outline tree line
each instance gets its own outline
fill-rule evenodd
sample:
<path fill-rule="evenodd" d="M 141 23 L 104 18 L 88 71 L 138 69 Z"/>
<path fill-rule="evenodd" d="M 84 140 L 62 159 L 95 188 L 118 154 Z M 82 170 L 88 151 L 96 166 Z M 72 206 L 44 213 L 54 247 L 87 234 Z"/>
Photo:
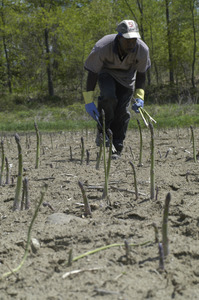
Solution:
<path fill-rule="evenodd" d="M 198 49 L 199 31 L 199 0 L 86 0 L 82 1 L 68 0 L 0 0 L 0 94 L 20 94 L 29 97 L 39 97 L 57 99 L 65 99 L 66 104 L 82 101 L 82 92 L 85 88 L 86 74 L 83 65 L 95 42 L 106 34 L 115 33 L 116 24 L 125 19 L 132 19 L 137 22 L 140 30 L 141 37 L 149 47 L 152 66 L 147 75 L 147 90 L 149 95 L 156 94 L 156 98 L 165 93 L 166 98 L 170 92 L 173 96 L 173 101 L 182 94 L 190 96 L 197 102 L 198 92 L 197 86 L 199 82 L 199 53 Z"/>

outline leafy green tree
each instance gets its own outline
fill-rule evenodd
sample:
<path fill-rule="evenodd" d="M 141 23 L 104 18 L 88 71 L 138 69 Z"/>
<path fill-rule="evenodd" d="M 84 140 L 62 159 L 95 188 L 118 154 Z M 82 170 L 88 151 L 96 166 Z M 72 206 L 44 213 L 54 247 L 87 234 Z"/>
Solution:
<path fill-rule="evenodd" d="M 197 13 L 195 0 L 177 0 L 175 1 L 171 1 L 170 6 L 170 31 L 169 35 L 170 45 L 172 55 L 172 59 L 169 61 L 172 65 L 172 70 L 176 84 L 183 81 L 181 80 L 185 80 L 186 84 L 191 81 L 194 88 L 195 84 L 195 80 L 194 78 L 196 55 L 196 46 L 197 42 L 196 31 L 196 17 Z"/>
<path fill-rule="evenodd" d="M 56 95 L 65 100 L 65 103 L 71 103 L 82 100 L 82 92 L 85 88 L 86 74 L 84 67 L 84 62 L 97 40 L 110 33 L 116 33 L 116 26 L 122 19 L 134 19 L 138 24 L 142 38 L 149 47 L 152 64 L 148 77 L 148 82 L 152 87 L 164 84 L 171 83 L 176 91 L 192 86 L 196 90 L 199 73 L 198 61 L 199 17 L 198 13 L 199 5 L 199 0 L 92 0 L 82 0 L 78 1 L 72 0 L 0 0 L 0 82 L 1 92 L 7 92 L 33 96 L 46 95 Z"/>
<path fill-rule="evenodd" d="M 8 87 L 9 93 L 12 93 L 13 89 L 13 85 L 16 83 L 15 79 L 19 71 L 19 67 L 20 59 L 17 58 L 19 53 L 17 45 L 17 40 L 20 33 L 20 29 L 18 25 L 18 21 L 17 16 L 20 11 L 18 12 L 15 11 L 15 6 L 12 1 L 6 0 L 2 0 L 0 6 L 0 21 L 1 43 L 1 71 L 1 83 L 2 87 Z"/>

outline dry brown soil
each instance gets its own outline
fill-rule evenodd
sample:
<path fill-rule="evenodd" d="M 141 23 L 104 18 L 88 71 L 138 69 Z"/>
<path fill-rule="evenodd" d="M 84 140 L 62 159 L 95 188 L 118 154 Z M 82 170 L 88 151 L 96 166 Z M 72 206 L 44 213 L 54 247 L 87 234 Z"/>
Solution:
<path fill-rule="evenodd" d="M 33 243 L 23 267 L 17 273 L 0 280 L 0 299 L 98 299 L 187 299 L 199 299 L 199 170 L 198 161 L 194 163 L 190 129 L 155 130 L 155 180 L 156 192 L 153 200 L 150 196 L 150 131 L 146 129 L 143 133 L 143 166 L 138 166 L 139 156 L 139 132 L 129 130 L 121 159 L 111 161 L 108 195 L 111 206 L 107 206 L 107 199 L 102 199 L 104 182 L 104 166 L 102 160 L 99 170 L 96 170 L 96 158 L 98 150 L 94 142 L 96 133 L 83 131 L 74 133 L 67 132 L 42 134 L 42 142 L 39 168 L 35 170 L 36 144 L 35 134 L 20 134 L 23 156 L 24 177 L 28 178 L 31 209 L 16 212 L 12 212 L 13 200 L 15 195 L 18 159 L 17 148 L 14 135 L 6 135 L 4 139 L 5 154 L 10 165 L 10 184 L 5 184 L 5 170 L 2 187 L 0 186 L 1 199 L 0 218 L 0 276 L 19 265 L 23 257 L 27 239 L 27 233 L 37 202 L 40 198 L 44 183 L 49 184 L 44 199 L 50 206 L 41 206 L 30 236 L 39 242 L 39 247 L 35 249 Z M 171 195 L 168 224 L 170 253 L 165 260 L 165 270 L 160 272 L 159 265 L 158 245 L 155 241 L 153 222 L 158 225 L 160 242 L 162 238 L 161 231 L 165 198 L 169 191 Z M 66 266 L 71 248 L 74 258 L 89 251 L 111 244 L 121 244 L 123 245 L 100 251 L 74 261 L 71 266 Z M 78 182 L 83 182 L 92 211 L 92 217 L 84 217 L 83 198 Z M 133 170 L 130 161 L 135 164 L 139 196 L 135 201 Z M 85 149 L 89 151 L 89 162 L 85 157 L 81 165 L 81 137 L 84 138 Z M 124 246 L 124 242 L 138 246 L 131 246 L 128 258 Z M 196 149 L 198 145 L 199 129 L 195 128 Z M 82 271 L 78 273 L 64 274 L 76 270 Z M 70 145 L 72 152 L 72 160 L 70 153 Z"/>

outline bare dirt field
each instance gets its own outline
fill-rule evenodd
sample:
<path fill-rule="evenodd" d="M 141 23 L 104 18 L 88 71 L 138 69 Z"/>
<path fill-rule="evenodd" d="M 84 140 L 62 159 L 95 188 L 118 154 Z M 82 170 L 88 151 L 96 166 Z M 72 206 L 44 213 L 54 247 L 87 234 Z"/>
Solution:
<path fill-rule="evenodd" d="M 19 134 L 22 147 L 24 175 L 29 181 L 29 195 L 31 206 L 29 210 L 12 212 L 16 186 L 18 167 L 18 154 L 14 135 L 4 135 L 4 150 L 10 166 L 10 184 L 5 184 L 5 174 L 0 189 L 1 196 L 0 219 L 0 277 L 10 270 L 17 267 L 23 258 L 27 239 L 27 232 L 44 184 L 48 183 L 48 188 L 43 200 L 50 205 L 42 205 L 33 226 L 31 237 L 37 240 L 39 244 L 33 243 L 26 260 L 19 272 L 0 280 L 0 299 L 46 299 L 50 300 L 65 299 L 75 300 L 90 299 L 158 299 L 199 299 L 199 164 L 193 161 L 193 154 L 190 128 L 185 129 L 163 130 L 154 129 L 155 137 L 155 181 L 156 191 L 154 199 L 150 199 L 150 132 L 147 128 L 143 132 L 143 166 L 138 166 L 139 156 L 139 131 L 129 129 L 121 159 L 111 161 L 108 195 L 111 205 L 107 206 L 107 199 L 102 199 L 104 180 L 104 166 L 102 160 L 98 171 L 96 167 L 97 148 L 94 142 L 96 134 L 92 131 L 51 133 L 42 135 L 41 151 L 39 168 L 35 169 L 36 147 L 36 134 Z M 165 259 L 165 269 L 162 273 L 159 269 L 158 245 L 155 241 L 155 235 L 152 223 L 155 222 L 159 230 L 160 242 L 162 238 L 161 231 L 165 198 L 170 191 L 171 197 L 168 226 L 170 255 Z M 73 262 L 71 266 L 66 265 L 72 248 L 73 258 L 95 249 L 112 244 L 122 244 L 83 257 Z M 84 217 L 83 199 L 78 180 L 83 183 L 92 211 L 92 217 Z M 85 149 L 89 152 L 89 162 L 85 157 L 81 164 L 81 137 L 84 138 Z M 133 170 L 130 161 L 135 164 L 139 196 L 135 201 L 135 194 Z M 198 153 L 199 129 L 195 127 L 196 148 Z M 130 247 L 130 252 L 126 258 L 125 243 L 135 245 Z M 66 273 L 78 270 L 79 272 Z M 72 158 L 70 153 L 71 146 Z"/>

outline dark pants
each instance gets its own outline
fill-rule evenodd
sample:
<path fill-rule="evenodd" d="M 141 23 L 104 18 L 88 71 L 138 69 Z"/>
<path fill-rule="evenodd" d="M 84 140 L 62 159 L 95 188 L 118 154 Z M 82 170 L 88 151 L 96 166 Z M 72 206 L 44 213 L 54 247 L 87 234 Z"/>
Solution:
<path fill-rule="evenodd" d="M 101 112 L 103 108 L 105 115 L 105 121 L 106 129 L 110 128 L 113 134 L 113 143 L 117 151 L 122 151 L 123 147 L 123 142 L 126 136 L 126 132 L 128 127 L 128 125 L 130 118 L 130 113 L 128 110 L 129 105 L 132 95 L 133 91 L 123 86 L 114 79 L 109 73 L 103 73 L 98 76 L 98 82 L 100 90 L 100 95 L 98 99 L 98 108 L 100 115 L 100 121 L 102 125 L 102 119 Z"/>

